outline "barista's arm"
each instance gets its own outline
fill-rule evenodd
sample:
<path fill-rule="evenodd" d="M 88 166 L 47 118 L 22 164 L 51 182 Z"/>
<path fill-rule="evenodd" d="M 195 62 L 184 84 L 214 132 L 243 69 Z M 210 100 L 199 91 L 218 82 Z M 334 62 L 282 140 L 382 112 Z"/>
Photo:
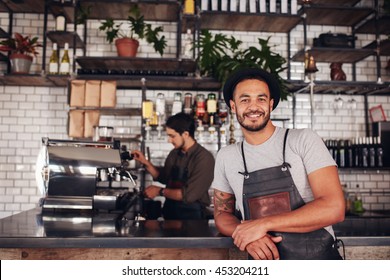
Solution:
<path fill-rule="evenodd" d="M 223 192 L 215 189 L 214 192 L 214 218 L 218 231 L 227 236 L 231 236 L 236 228 L 241 223 L 239 219 L 234 215 L 235 203 L 235 198 L 233 194 Z M 266 235 L 248 244 L 246 247 L 247 252 L 255 259 L 262 259 L 266 260 L 279 259 L 279 254 L 275 243 L 280 242 L 282 238 L 280 237 L 273 237 L 269 235 Z"/>
<path fill-rule="evenodd" d="M 156 180 L 158 177 L 160 173 L 159 169 L 152 164 L 149 160 L 147 160 L 142 152 L 137 150 L 135 150 L 131 152 L 134 157 L 134 159 L 144 165 L 147 171 L 150 173 L 154 180 Z"/>
<path fill-rule="evenodd" d="M 162 188 L 158 186 L 153 185 L 149 185 L 145 190 L 145 194 L 148 198 L 153 199 L 157 196 L 161 195 L 167 198 L 174 200 L 180 201 L 183 199 L 182 190 L 183 189 L 174 189 Z"/>
<path fill-rule="evenodd" d="M 230 236 L 232 235 L 237 226 L 241 223 L 239 219 L 234 215 L 235 205 L 235 196 L 232 194 L 224 192 L 214 189 L 214 218 L 216 226 L 219 232 L 225 235 Z"/>
<path fill-rule="evenodd" d="M 290 212 L 250 221 L 246 221 L 237 226 L 232 236 L 237 247 L 244 250 L 248 244 L 260 238 L 265 235 L 270 231 L 291 232 L 296 232 L 301 233 L 308 232 L 322 228 L 343 221 L 345 213 L 345 203 L 336 166 L 329 166 L 316 170 L 308 175 L 308 179 L 314 196 L 314 200 L 295 210 Z"/>

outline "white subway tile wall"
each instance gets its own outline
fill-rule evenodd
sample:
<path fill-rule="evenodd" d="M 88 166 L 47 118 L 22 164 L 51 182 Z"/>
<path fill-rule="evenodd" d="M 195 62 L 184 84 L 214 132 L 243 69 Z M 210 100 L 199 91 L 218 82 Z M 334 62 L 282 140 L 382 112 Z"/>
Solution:
<path fill-rule="evenodd" d="M 51 87 L 8 86 L 0 85 L 0 219 L 37 206 L 41 195 L 38 190 L 35 178 L 35 167 L 43 136 L 55 139 L 69 139 L 67 135 L 67 121 L 69 107 L 67 103 L 67 89 Z M 343 108 L 336 111 L 333 106 L 335 95 L 318 95 L 314 93 L 315 103 L 313 128 L 323 139 L 338 138 L 344 139 L 365 136 L 364 97 L 343 95 Z M 358 185 L 363 194 L 364 207 L 368 209 L 390 209 L 390 196 L 383 194 L 390 192 L 390 171 L 348 171 L 340 170 L 340 177 L 343 184 L 347 185 L 352 194 Z M 115 46 L 106 43 L 104 33 L 98 30 L 100 22 L 92 19 L 88 23 L 87 56 L 116 56 Z M 257 38 L 269 38 L 274 50 L 287 58 L 287 34 L 279 33 L 235 32 L 220 31 L 229 34 L 243 41 L 243 46 L 257 45 Z M 14 14 L 13 32 L 20 32 L 26 35 L 38 36 L 42 43 L 43 37 L 43 15 L 29 14 Z M 296 97 L 296 113 L 295 128 L 311 127 L 310 95 L 298 93 Z M 130 134 L 139 134 L 141 121 L 140 117 L 123 117 L 103 116 L 100 121 L 101 125 L 130 128 Z M 152 160 L 156 163 L 162 163 L 164 158 L 171 149 L 171 145 L 165 140 L 157 139 L 156 132 L 152 132 L 153 139 L 145 144 L 150 148 Z M 376 81 L 376 61 L 373 55 L 356 64 L 357 81 Z M 117 90 L 117 107 L 130 107 L 139 108 L 141 103 L 141 90 Z M 157 22 L 152 24 L 160 24 L 164 26 L 164 34 L 168 41 L 168 47 L 163 57 L 171 58 L 176 56 L 176 23 Z M 285 127 L 293 128 L 293 110 L 292 97 L 282 102 L 273 113 L 273 118 L 287 118 L 291 120 L 284 122 Z M 351 33 L 351 29 L 347 27 L 319 26 L 308 26 L 308 43 L 312 44 L 312 39 L 325 32 Z M 291 30 L 291 56 L 304 47 L 302 24 Z M 390 96 L 368 96 L 369 107 L 383 105 L 386 116 L 390 117 Z M 315 80 L 329 80 L 330 72 L 329 63 L 317 63 L 318 71 L 315 75 Z M 303 63 L 291 62 L 291 80 L 304 80 Z M 155 100 L 159 92 L 164 92 L 168 106 L 172 104 L 175 90 L 167 91 L 148 90 L 146 97 Z M 151 47 L 141 42 L 139 57 L 160 57 Z M 373 35 L 357 34 L 357 47 L 365 46 L 374 39 Z M 41 73 L 42 50 L 32 65 L 31 73 Z M 7 31 L 9 18 L 7 13 L 0 13 L 1 27 Z M 352 65 L 344 63 L 343 68 L 347 76 L 347 80 L 352 80 Z M 235 122 L 235 138 L 240 141 L 241 135 L 238 123 Z M 382 69 L 382 81 L 390 81 L 390 73 Z M 357 103 L 357 108 L 353 110 L 348 107 L 348 103 L 353 97 Z M 54 25 L 53 17 L 49 16 L 48 29 L 52 29 Z M 6 73 L 6 63 L 0 63 L 0 73 Z M 206 144 L 215 154 L 217 150 L 216 144 Z M 384 69 L 389 57 L 382 57 L 381 64 Z M 47 57 L 51 52 L 51 42 L 48 40 Z M 81 50 L 77 50 L 76 54 L 81 56 Z M 190 91 L 194 96 L 199 92 Z M 73 61 L 73 50 L 70 54 Z M 149 183 L 151 178 L 147 177 Z"/>

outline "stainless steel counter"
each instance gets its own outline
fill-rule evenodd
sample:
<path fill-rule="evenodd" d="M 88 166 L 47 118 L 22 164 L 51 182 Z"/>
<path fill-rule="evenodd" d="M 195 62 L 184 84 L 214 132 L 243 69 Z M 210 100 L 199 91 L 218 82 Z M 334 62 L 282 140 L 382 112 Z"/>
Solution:
<path fill-rule="evenodd" d="M 101 214 L 92 216 L 88 213 L 80 214 L 49 214 L 42 215 L 40 207 L 8 217 L 0 220 L 0 248 L 230 248 L 234 247 L 232 239 L 219 234 L 213 220 L 197 221 L 158 221 L 154 220 L 142 221 L 130 221 L 116 220 L 115 215 L 109 214 Z M 390 217 L 363 217 L 353 216 L 347 217 L 344 222 L 334 226 L 337 237 L 342 240 L 346 246 L 390 246 Z"/>

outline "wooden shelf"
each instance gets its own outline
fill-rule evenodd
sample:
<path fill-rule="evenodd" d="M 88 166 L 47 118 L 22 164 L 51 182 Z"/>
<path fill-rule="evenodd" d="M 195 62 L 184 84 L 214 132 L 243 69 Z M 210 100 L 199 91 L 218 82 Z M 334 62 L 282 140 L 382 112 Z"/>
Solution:
<path fill-rule="evenodd" d="M 9 34 L 1 28 L 0 29 L 0 38 L 8 38 L 9 36 Z"/>
<path fill-rule="evenodd" d="M 119 116 L 139 116 L 143 113 L 142 112 L 141 108 L 111 108 L 93 107 L 71 107 L 70 110 L 94 110 L 99 111 L 100 115 Z"/>
<path fill-rule="evenodd" d="M 146 20 L 165 21 L 173 21 L 178 20 L 180 6 L 178 1 L 174 0 L 157 1 L 149 0 L 142 1 L 122 0 L 79 0 L 81 7 L 86 10 L 91 7 L 90 19 L 104 19 L 110 17 L 114 19 L 127 19 L 129 8 L 137 3 Z M 45 10 L 45 1 L 29 0 L 17 1 L 3 0 L 0 3 L 0 12 L 29 13 L 39 13 L 43 14 Z M 74 7 L 72 7 L 72 3 L 67 3 L 59 5 L 54 2 L 51 5 L 51 12 L 54 14 L 58 13 L 60 9 L 64 9 L 64 12 L 69 22 L 73 22 L 74 18 Z"/>
<path fill-rule="evenodd" d="M 76 48 L 84 48 L 85 46 L 84 42 L 81 39 L 76 32 L 58 31 L 51 31 L 47 32 L 47 37 L 53 42 L 57 43 L 59 48 L 63 48 L 65 43 L 69 43 L 69 48 L 74 48 L 74 37 L 76 40 Z"/>
<path fill-rule="evenodd" d="M 379 84 L 374 82 L 360 82 L 338 81 L 314 81 L 314 94 L 335 94 L 358 95 L 383 95 L 390 96 L 390 83 L 388 82 Z M 289 88 L 293 89 L 294 92 L 305 93 L 310 93 L 310 87 L 309 83 L 305 83 L 302 81 L 297 81 L 291 80 L 287 82 Z"/>
<path fill-rule="evenodd" d="M 145 20 L 156 21 L 176 21 L 179 19 L 180 9 L 179 1 L 172 0 L 158 1 L 150 1 L 152 0 L 144 1 L 118 0 L 114 1 L 110 0 L 80 0 L 80 6 L 85 10 L 90 9 L 89 19 L 103 19 L 110 18 L 119 20 L 127 19 L 129 10 L 131 6 L 137 4 L 139 7 L 142 15 L 144 15 Z"/>
<path fill-rule="evenodd" d="M 7 86 L 35 86 L 40 87 L 38 86 L 49 87 L 66 87 L 67 83 L 71 76 L 65 75 L 49 75 L 45 76 L 37 74 L 6 74 L 0 77 L 0 84 Z"/>
<path fill-rule="evenodd" d="M 356 33 L 375 34 L 376 34 L 377 30 L 375 22 L 375 18 L 371 18 L 356 29 Z M 383 16 L 378 19 L 378 30 L 379 34 L 383 34 L 387 35 L 389 32 L 390 20 L 390 16 Z"/>
<path fill-rule="evenodd" d="M 316 62 L 326 62 L 330 63 L 334 62 L 347 63 L 354 63 L 359 61 L 371 55 L 375 54 L 374 50 L 370 49 L 360 49 L 338 48 L 324 48 L 316 47 L 309 50 L 310 54 L 314 56 Z M 302 50 L 295 54 L 292 59 L 293 61 L 304 62 L 305 58 L 305 52 L 306 51 Z"/>
<path fill-rule="evenodd" d="M 370 15 L 374 13 L 374 10 L 370 8 L 357 8 L 334 6 L 310 5 L 312 6 L 303 6 L 300 10 L 301 13 L 306 14 L 306 20 L 307 24 L 312 25 L 327 25 L 350 26 L 355 26 L 366 18 Z"/>
<path fill-rule="evenodd" d="M 386 56 L 390 56 L 390 39 L 388 39 L 380 41 L 380 46 L 379 44 L 380 50 L 380 55 Z M 375 41 L 374 41 L 368 45 L 363 48 L 368 49 L 376 50 L 377 46 L 377 42 Z"/>
<path fill-rule="evenodd" d="M 311 3 L 311 5 L 324 6 L 334 6 L 332 7 L 339 6 L 352 7 L 357 4 L 361 0 L 312 0 Z M 300 0 L 298 0 L 298 4 L 300 5 L 304 5 L 304 1 Z M 306 5 L 308 5 L 307 3 Z"/>
<path fill-rule="evenodd" d="M 143 71 L 154 72 L 158 75 L 158 72 L 173 72 L 194 73 L 196 69 L 196 61 L 188 59 L 164 58 L 140 58 L 136 57 L 132 58 L 128 57 L 77 57 L 76 62 L 84 69 L 102 71 L 103 73 L 108 74 L 108 72 L 113 70 L 118 71 L 135 71 L 134 75 L 137 74 L 136 71 Z"/>
<path fill-rule="evenodd" d="M 170 76 L 156 76 L 134 75 L 78 75 L 76 79 L 91 80 L 113 80 L 117 82 L 117 88 L 122 89 L 140 89 L 142 86 L 141 79 L 144 78 L 146 79 L 146 86 L 148 89 L 175 90 L 185 90 L 192 91 L 190 90 L 211 91 L 217 91 L 221 89 L 221 84 L 213 78 L 180 77 Z"/>
<path fill-rule="evenodd" d="M 201 29 L 218 30 L 246 31 L 267 32 L 282 32 L 287 33 L 301 21 L 301 17 L 299 15 L 277 14 L 259 14 L 249 13 L 210 11 L 202 11 L 201 16 L 200 25 Z"/>
<path fill-rule="evenodd" d="M 18 1 L 6 0 L 2 0 L 2 2 L 0 2 L 0 11 L 3 12 L 25 13 L 44 13 L 45 3 L 45 1 L 28 0 Z"/>

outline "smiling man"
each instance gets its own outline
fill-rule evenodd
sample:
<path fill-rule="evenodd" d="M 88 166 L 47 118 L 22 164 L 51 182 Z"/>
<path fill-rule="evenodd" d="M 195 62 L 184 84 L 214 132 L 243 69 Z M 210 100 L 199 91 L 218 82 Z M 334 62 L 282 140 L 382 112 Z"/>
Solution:
<path fill-rule="evenodd" d="M 166 189 L 153 185 L 148 186 L 145 190 L 145 196 L 153 200 L 158 195 L 166 197 L 163 208 L 163 217 L 167 220 L 205 219 L 207 214 L 206 207 L 210 205 L 210 200 L 208 192 L 210 186 L 213 179 L 214 163 L 214 158 L 212 154 L 194 140 L 195 127 L 193 119 L 188 115 L 183 113 L 179 113 L 167 119 L 166 126 L 166 131 L 169 143 L 173 145 L 174 149 L 170 152 L 163 167 L 156 167 L 139 151 L 132 151 L 134 159 L 145 165 L 145 167 L 154 179 L 166 185 Z"/>
<path fill-rule="evenodd" d="M 214 217 L 218 230 L 222 233 L 233 237 L 235 245 L 241 250 L 245 250 L 255 259 L 341 259 L 337 249 L 335 236 L 331 225 L 344 220 L 344 200 L 336 165 L 321 138 L 310 129 L 286 129 L 274 126 L 270 118 L 271 112 L 278 105 L 280 97 L 279 84 L 273 75 L 261 69 L 248 68 L 239 70 L 228 78 L 223 89 L 225 101 L 236 115 L 244 137 L 244 141 L 225 147 L 218 152 L 212 186 L 214 190 Z"/>

